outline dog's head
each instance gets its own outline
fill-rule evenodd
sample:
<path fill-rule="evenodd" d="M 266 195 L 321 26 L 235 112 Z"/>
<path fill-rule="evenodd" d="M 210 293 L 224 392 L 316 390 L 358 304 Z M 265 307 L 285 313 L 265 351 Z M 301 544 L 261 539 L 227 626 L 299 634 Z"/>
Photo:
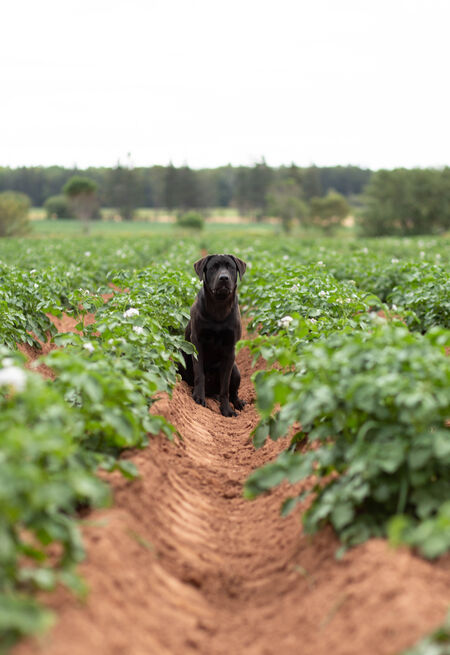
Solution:
<path fill-rule="evenodd" d="M 219 254 L 215 255 L 209 255 L 195 262 L 194 268 L 200 279 L 204 281 L 205 286 L 211 291 L 214 296 L 220 299 L 224 299 L 234 292 L 237 284 L 237 277 L 242 278 L 246 269 L 246 263 L 240 259 L 232 255 L 226 254 Z"/>

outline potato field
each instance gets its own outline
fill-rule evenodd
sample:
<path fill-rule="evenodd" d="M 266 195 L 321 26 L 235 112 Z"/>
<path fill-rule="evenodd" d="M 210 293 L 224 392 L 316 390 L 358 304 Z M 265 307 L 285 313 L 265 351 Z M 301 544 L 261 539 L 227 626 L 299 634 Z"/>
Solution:
<path fill-rule="evenodd" d="M 442 655 L 450 651 L 450 463 L 450 246 L 446 238 L 314 239 L 275 236 L 250 230 L 235 232 L 175 233 L 8 239 L 0 243 L 0 651 L 23 655 L 141 654 L 158 655 L 327 655 Z M 237 354 L 245 408 L 234 418 L 224 418 L 213 398 L 204 407 L 194 404 L 189 387 L 177 377 L 177 364 L 194 348 L 183 339 L 190 307 L 201 285 L 192 264 L 206 253 L 232 253 L 248 263 L 238 293 L 245 333 Z"/>

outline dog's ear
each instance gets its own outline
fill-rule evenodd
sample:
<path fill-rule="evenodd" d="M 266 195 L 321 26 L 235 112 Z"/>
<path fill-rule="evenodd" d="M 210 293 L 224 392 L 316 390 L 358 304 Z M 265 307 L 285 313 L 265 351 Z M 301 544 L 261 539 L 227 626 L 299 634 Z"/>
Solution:
<path fill-rule="evenodd" d="M 199 260 L 194 263 L 194 268 L 200 280 L 203 280 L 204 275 L 204 271 L 207 263 L 211 257 L 211 255 L 209 255 Z"/>
<path fill-rule="evenodd" d="M 242 279 L 246 269 L 246 263 L 242 260 L 232 255 L 229 255 L 234 261 L 237 267 L 240 279 Z"/>

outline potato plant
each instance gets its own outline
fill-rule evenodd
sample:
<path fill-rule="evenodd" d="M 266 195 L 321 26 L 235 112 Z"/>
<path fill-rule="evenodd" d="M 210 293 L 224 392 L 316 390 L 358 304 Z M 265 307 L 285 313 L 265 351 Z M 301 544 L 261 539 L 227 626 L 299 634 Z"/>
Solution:
<path fill-rule="evenodd" d="M 450 549 L 449 497 L 450 451 L 450 364 L 445 348 L 450 346 L 450 331 L 443 329 L 448 323 L 448 271 L 440 265 L 423 263 L 421 255 L 413 259 L 405 248 L 403 263 L 391 253 L 371 252 L 365 246 L 344 256 L 309 247 L 295 257 L 294 245 L 287 245 L 283 256 L 271 257 L 268 251 L 253 267 L 242 294 L 252 326 L 259 334 L 245 343 L 256 358 L 262 355 L 269 365 L 277 362 L 278 367 L 258 372 L 254 377 L 260 421 L 254 433 L 254 445 L 261 446 L 269 435 L 273 440 L 286 435 L 293 424 L 302 425 L 289 448 L 275 461 L 251 474 L 244 491 L 250 499 L 287 479 L 292 483 L 315 474 L 317 481 L 311 492 L 314 501 L 304 516 L 305 529 L 312 533 L 328 522 L 332 524 L 345 546 L 353 545 L 373 536 L 389 535 L 392 543 L 409 543 L 426 557 L 436 557 Z M 287 498 L 282 511 L 288 512 L 300 498 Z"/>
<path fill-rule="evenodd" d="M 103 505 L 109 501 L 108 487 L 95 474 L 99 466 L 108 470 L 117 469 L 128 477 L 136 477 L 138 472 L 130 460 L 119 458 L 124 449 L 146 446 L 149 435 L 162 431 L 171 437 L 173 429 L 164 418 L 148 413 L 157 392 L 170 391 L 175 382 L 176 363 L 182 360 L 182 351 L 193 351 L 182 337 L 188 307 L 198 284 L 191 274 L 180 272 L 180 248 L 177 255 L 166 251 L 162 260 L 156 243 L 153 255 L 155 266 L 149 269 L 134 269 L 135 256 L 131 247 L 121 249 L 128 261 L 124 268 L 105 270 L 104 252 L 84 251 L 86 271 L 69 260 L 29 271 L 4 263 L 0 289 L 4 296 L 5 321 L 0 336 L 4 344 L 0 353 L 0 393 L 2 445 L 0 463 L 0 642 L 11 645 L 20 636 L 47 627 L 50 616 L 33 598 L 35 589 L 50 590 L 59 582 L 80 591 L 84 588 L 74 569 L 84 554 L 77 518 L 79 508 Z M 69 333 L 55 336 L 56 348 L 42 360 L 56 373 L 56 381 L 48 381 L 24 369 L 21 355 L 10 350 L 18 341 L 37 345 L 36 336 L 43 340 L 55 332 L 45 313 L 59 314 L 64 310 L 79 317 L 81 334 Z M 112 289 L 106 284 L 113 280 L 128 291 L 118 292 L 105 304 L 101 294 Z M 86 312 L 97 312 L 97 323 L 90 327 L 83 323 Z M 49 545 L 58 543 L 62 553 L 57 561 L 49 556 Z M 81 279 L 85 287 L 77 287 Z"/>
<path fill-rule="evenodd" d="M 314 501 L 304 516 L 305 530 L 313 533 L 326 522 L 331 522 L 344 544 L 353 545 L 373 536 L 385 536 L 393 516 L 404 515 L 404 525 L 391 524 L 398 541 L 410 539 L 425 556 L 434 557 L 450 549 L 450 531 L 444 527 L 449 514 L 444 502 L 450 497 L 450 434 L 446 423 L 450 410 L 450 361 L 442 350 L 449 337 L 447 332 L 437 328 L 425 336 L 409 333 L 406 328 L 386 324 L 352 334 L 336 332 L 325 339 L 304 347 L 300 358 L 288 363 L 289 372 L 269 371 L 258 373 L 255 378 L 258 408 L 262 419 L 256 431 L 256 439 L 260 444 L 268 434 L 276 439 L 296 422 L 302 426 L 295 440 L 305 440 L 312 447 L 300 452 L 293 448 L 282 454 L 278 459 L 252 474 L 246 484 L 246 496 L 252 497 L 285 479 L 295 482 L 313 475 L 318 479 L 312 490 Z M 443 530 L 423 529 L 427 520 L 444 526 Z M 294 507 L 295 499 L 289 499 L 284 506 L 284 512 Z M 282 409 L 273 412 L 277 403 Z"/>

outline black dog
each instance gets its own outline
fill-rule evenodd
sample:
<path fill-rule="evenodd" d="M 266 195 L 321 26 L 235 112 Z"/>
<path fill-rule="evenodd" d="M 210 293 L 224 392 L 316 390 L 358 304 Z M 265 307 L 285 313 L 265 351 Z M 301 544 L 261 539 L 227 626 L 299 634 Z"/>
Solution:
<path fill-rule="evenodd" d="M 236 291 L 238 274 L 241 279 L 246 269 L 246 263 L 231 255 L 210 255 L 194 263 L 194 269 L 204 284 L 190 310 L 191 317 L 185 331 L 185 339 L 195 345 L 198 355 L 197 359 L 190 355 L 185 355 L 186 368 L 180 367 L 182 378 L 193 387 L 193 397 L 196 403 L 206 406 L 205 396 L 219 395 L 221 414 L 228 417 L 237 415 L 230 405 L 230 400 L 236 410 L 241 410 L 245 403 L 237 397 L 240 381 L 240 373 L 235 361 L 235 345 L 241 336 L 241 321 Z"/>

